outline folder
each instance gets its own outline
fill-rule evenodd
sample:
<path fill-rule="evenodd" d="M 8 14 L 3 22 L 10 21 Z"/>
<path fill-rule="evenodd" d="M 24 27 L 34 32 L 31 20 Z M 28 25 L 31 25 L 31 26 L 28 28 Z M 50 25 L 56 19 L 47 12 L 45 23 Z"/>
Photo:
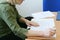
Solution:
<path fill-rule="evenodd" d="M 60 10 L 57 14 L 57 16 L 56 20 L 60 21 Z"/>

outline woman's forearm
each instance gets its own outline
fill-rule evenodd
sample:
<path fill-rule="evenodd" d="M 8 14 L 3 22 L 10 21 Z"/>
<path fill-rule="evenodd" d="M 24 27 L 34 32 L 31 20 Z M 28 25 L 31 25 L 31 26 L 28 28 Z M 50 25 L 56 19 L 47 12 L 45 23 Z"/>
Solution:
<path fill-rule="evenodd" d="M 29 30 L 27 34 L 26 33 L 27 37 L 34 36 L 44 36 L 43 33 L 44 32 L 38 31 Z"/>

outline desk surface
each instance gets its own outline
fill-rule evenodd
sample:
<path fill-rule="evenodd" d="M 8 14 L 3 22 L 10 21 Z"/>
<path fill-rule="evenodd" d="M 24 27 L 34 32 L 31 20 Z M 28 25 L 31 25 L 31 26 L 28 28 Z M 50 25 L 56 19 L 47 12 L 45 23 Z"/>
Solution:
<path fill-rule="evenodd" d="M 50 38 L 38 37 L 29 37 L 25 40 L 42 40 L 40 39 L 47 40 L 49 39 L 54 40 L 60 40 L 60 21 L 56 21 L 56 17 L 55 15 L 55 19 L 56 29 L 57 38 L 56 39 L 54 38 Z M 57 12 L 53 12 L 56 16 L 57 14 Z"/>
<path fill-rule="evenodd" d="M 56 21 L 56 32 L 57 36 L 56 40 L 60 40 L 60 21 Z"/>

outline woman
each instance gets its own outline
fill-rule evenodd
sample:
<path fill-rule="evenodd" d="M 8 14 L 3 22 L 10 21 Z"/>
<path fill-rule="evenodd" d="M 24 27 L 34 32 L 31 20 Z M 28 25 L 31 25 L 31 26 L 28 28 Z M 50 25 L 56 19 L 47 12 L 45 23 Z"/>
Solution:
<path fill-rule="evenodd" d="M 26 37 L 31 36 L 44 36 L 43 32 L 39 31 L 28 30 L 28 29 L 23 28 L 20 26 L 19 25 L 16 20 L 18 20 L 20 22 L 25 23 L 29 26 L 38 26 L 38 24 L 34 22 L 29 21 L 18 14 L 18 13 L 14 5 L 16 4 L 20 4 L 24 1 L 22 0 L 0 0 L 0 40 L 25 40 Z M 53 34 L 52 33 L 52 35 L 53 35 Z"/>

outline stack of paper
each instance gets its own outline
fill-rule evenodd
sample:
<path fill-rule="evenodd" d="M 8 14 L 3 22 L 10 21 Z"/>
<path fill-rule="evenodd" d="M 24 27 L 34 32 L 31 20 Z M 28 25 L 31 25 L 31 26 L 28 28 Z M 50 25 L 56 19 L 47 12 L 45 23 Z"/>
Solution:
<path fill-rule="evenodd" d="M 30 21 L 32 21 L 37 22 L 40 26 L 37 27 L 31 26 L 30 30 L 32 30 L 43 31 L 46 36 L 50 35 L 49 34 L 49 29 L 51 28 L 55 30 L 55 25 L 54 18 L 48 18 L 47 20 L 47 17 L 51 17 L 55 16 L 52 12 L 48 11 L 44 12 L 33 13 L 32 16 L 35 18 Z"/>
<path fill-rule="evenodd" d="M 55 27 L 54 19 L 52 18 L 48 18 L 50 19 L 43 19 L 37 20 L 33 19 L 31 20 L 39 24 L 40 26 L 37 27 L 31 26 L 30 30 L 34 30 L 37 31 L 35 30 L 39 31 L 43 31 L 45 35 L 45 36 L 49 36 L 49 32 L 51 28 L 52 29 L 55 30 L 54 26 Z M 55 36 L 54 35 L 54 37 L 55 37 Z"/>
<path fill-rule="evenodd" d="M 54 28 L 55 24 L 54 21 L 55 20 L 51 18 L 49 19 L 41 19 L 37 20 L 33 19 L 31 20 L 39 24 L 41 26 L 36 27 L 32 26 L 31 29 L 32 30 L 38 30 L 45 31 L 45 30 L 50 28 Z"/>
<path fill-rule="evenodd" d="M 32 17 L 34 17 L 34 19 L 38 19 L 50 17 L 56 16 L 51 12 L 49 11 L 44 11 L 46 12 L 42 12 L 32 13 Z"/>

